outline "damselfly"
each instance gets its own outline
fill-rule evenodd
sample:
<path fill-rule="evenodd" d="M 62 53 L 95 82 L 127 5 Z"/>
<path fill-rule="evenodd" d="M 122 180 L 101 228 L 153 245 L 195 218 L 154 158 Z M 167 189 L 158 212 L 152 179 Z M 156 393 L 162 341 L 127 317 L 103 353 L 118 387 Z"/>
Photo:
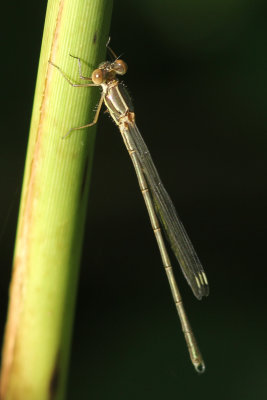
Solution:
<path fill-rule="evenodd" d="M 94 70 L 91 77 L 83 76 L 80 59 L 74 56 L 78 61 L 80 79 L 90 81 L 90 83 L 80 84 L 73 83 L 60 68 L 50 61 L 52 65 L 56 67 L 67 81 L 74 87 L 82 87 L 101 86 L 102 90 L 101 96 L 93 122 L 86 125 L 70 129 L 65 136 L 74 130 L 83 129 L 96 124 L 103 102 L 119 129 L 132 161 L 143 197 L 147 208 L 151 223 L 157 242 L 174 301 L 181 323 L 191 360 L 197 372 L 204 372 L 205 365 L 187 317 L 166 248 L 161 229 L 162 228 L 179 263 L 183 273 L 195 296 L 199 299 L 209 294 L 208 282 L 202 266 L 181 221 L 178 217 L 174 206 L 162 183 L 147 147 L 136 125 L 134 109 L 129 95 L 125 87 L 118 79 L 118 75 L 124 75 L 127 71 L 127 66 L 125 62 L 117 57 L 111 48 L 107 46 L 114 59 L 112 62 L 106 61 L 100 64 L 98 68 Z"/>

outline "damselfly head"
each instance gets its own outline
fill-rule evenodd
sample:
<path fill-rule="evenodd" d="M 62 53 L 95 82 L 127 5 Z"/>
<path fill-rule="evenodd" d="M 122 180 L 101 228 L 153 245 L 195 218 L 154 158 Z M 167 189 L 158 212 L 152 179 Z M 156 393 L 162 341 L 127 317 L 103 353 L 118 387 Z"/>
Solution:
<path fill-rule="evenodd" d="M 108 82 L 114 80 L 116 75 L 124 75 L 127 71 L 127 65 L 124 61 L 120 59 L 116 59 L 115 61 L 111 62 L 108 61 L 101 63 L 97 69 L 93 71 L 92 76 L 92 80 L 94 84 L 100 85 L 106 82 Z"/>

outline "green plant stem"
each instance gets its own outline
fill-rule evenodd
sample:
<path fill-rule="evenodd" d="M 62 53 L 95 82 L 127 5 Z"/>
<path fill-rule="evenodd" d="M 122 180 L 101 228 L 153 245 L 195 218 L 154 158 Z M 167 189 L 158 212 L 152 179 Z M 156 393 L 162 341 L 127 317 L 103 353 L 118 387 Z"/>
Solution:
<path fill-rule="evenodd" d="M 49 64 L 49 60 L 60 67 L 71 79 L 80 83 L 77 61 L 68 54 L 81 57 L 84 75 L 90 76 L 92 70 L 104 59 L 106 42 L 109 30 L 112 6 L 112 0 L 49 0 L 47 10 L 39 67 L 27 155 L 15 249 L 12 281 L 10 289 L 10 299 L 2 358 L 0 396 L 2 400 L 30 400 L 63 399 L 65 390 L 78 276 L 94 143 L 95 127 L 86 130 L 76 131 L 65 139 L 61 139 L 70 128 L 80 126 L 92 121 L 94 108 L 99 94 L 98 88 L 75 88 L 70 86 L 55 67 Z"/>

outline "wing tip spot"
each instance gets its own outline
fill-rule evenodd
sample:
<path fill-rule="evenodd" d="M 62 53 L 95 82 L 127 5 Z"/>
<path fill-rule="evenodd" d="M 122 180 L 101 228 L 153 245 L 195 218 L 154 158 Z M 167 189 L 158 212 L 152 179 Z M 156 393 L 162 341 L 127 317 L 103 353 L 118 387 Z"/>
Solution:
<path fill-rule="evenodd" d="M 198 287 L 200 290 L 201 287 L 198 277 L 195 276 L 195 279 Z"/>
<path fill-rule="evenodd" d="M 202 272 L 202 275 L 205 283 L 208 287 L 208 282 L 205 272 Z"/>

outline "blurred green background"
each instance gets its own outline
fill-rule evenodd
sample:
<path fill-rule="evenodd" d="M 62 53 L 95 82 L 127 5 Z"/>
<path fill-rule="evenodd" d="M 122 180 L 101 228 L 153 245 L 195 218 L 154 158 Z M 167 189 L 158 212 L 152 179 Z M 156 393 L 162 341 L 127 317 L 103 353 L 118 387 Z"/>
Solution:
<path fill-rule="evenodd" d="M 205 267 L 210 284 L 210 296 L 200 302 L 194 298 L 174 259 L 172 259 L 187 311 L 207 365 L 206 374 L 198 376 L 191 365 L 158 251 L 131 163 L 117 129 L 108 116 L 102 114 L 99 122 L 76 316 L 69 378 L 68 399 L 158 399 L 167 398 L 196 399 L 263 399 L 266 395 L 266 272 L 265 242 L 266 210 L 267 51 L 266 3 L 262 1 L 170 1 L 115 0 L 111 32 L 113 49 L 125 59 L 129 67 L 125 81 L 133 98 L 138 125 L 150 149 L 163 181 L 171 196 Z M 2 23 L 4 44 L 2 59 L 3 114 L 1 123 L 0 170 L 1 193 L 0 204 L 0 241 L 1 257 L 0 306 L 1 337 L 4 329 L 18 206 L 46 4 L 30 0 L 25 3 L 9 4 Z"/>

